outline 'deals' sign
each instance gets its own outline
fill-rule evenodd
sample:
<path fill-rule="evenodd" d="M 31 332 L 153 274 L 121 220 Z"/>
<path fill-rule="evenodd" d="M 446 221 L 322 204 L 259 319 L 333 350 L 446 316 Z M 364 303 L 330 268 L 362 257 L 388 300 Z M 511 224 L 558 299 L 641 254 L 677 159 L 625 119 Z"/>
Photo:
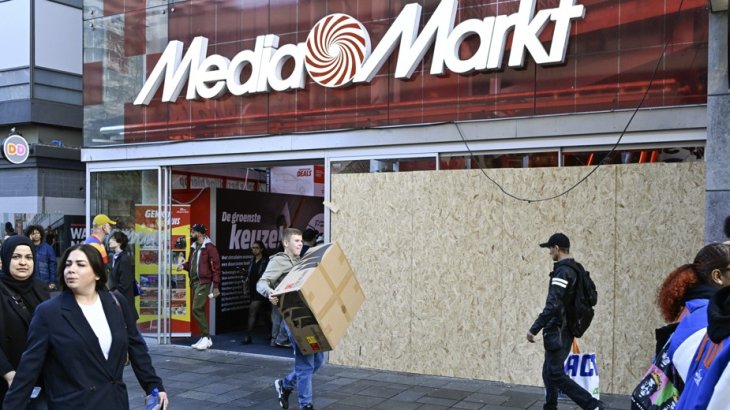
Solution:
<path fill-rule="evenodd" d="M 25 138 L 18 134 L 12 134 L 3 140 L 2 143 L 3 156 L 10 162 L 16 164 L 20 164 L 26 161 L 29 155 L 29 146 Z"/>
<path fill-rule="evenodd" d="M 397 79 L 409 79 L 428 50 L 433 46 L 430 74 L 440 76 L 449 71 L 460 74 L 501 69 L 509 31 L 514 31 L 508 67 L 518 68 L 524 66 L 527 51 L 539 66 L 564 63 L 572 21 L 584 18 L 585 8 L 574 0 L 561 0 L 557 8 L 536 11 L 536 0 L 521 0 L 518 12 L 510 15 L 486 16 L 482 19 L 468 19 L 455 26 L 458 0 L 442 0 L 419 34 L 422 7 L 415 3 L 406 5 L 373 51 L 368 31 L 359 21 L 345 14 L 331 14 L 321 19 L 311 30 L 305 43 L 279 45 L 279 36 L 271 34 L 257 36 L 254 50 L 243 50 L 231 59 L 220 55 L 207 56 L 208 38 L 196 37 L 183 57 L 183 43 L 179 41 L 170 42 L 135 100 L 134 105 L 148 105 L 164 80 L 162 102 L 175 102 L 184 86 L 188 84 L 186 100 L 219 98 L 227 92 L 237 96 L 274 91 L 304 89 L 306 74 L 319 85 L 332 88 L 370 82 L 398 45 L 399 51 L 395 73 Z M 479 37 L 479 47 L 472 56 L 464 60 L 458 55 L 461 44 L 470 36 Z M 549 51 L 544 48 L 538 37 L 550 22 L 556 23 Z M 294 61 L 293 73 L 283 79 L 282 70 L 288 60 Z M 241 72 L 249 65 L 252 73 L 244 82 L 241 78 Z"/>

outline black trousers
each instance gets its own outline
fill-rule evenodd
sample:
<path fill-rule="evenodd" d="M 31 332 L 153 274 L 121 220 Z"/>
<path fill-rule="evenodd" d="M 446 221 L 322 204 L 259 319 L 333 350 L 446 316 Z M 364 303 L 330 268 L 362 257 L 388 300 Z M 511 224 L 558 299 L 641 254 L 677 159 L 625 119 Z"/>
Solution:
<path fill-rule="evenodd" d="M 545 358 L 543 368 L 543 379 L 546 391 L 546 402 L 542 409 L 547 410 L 557 410 L 558 396 L 558 391 L 561 391 L 583 409 L 594 409 L 599 403 L 592 395 L 572 380 L 564 371 L 564 363 L 571 351 L 572 345 L 573 337 L 567 329 L 560 329 L 556 327 L 552 327 L 543 329 L 543 338 L 545 349 Z"/>

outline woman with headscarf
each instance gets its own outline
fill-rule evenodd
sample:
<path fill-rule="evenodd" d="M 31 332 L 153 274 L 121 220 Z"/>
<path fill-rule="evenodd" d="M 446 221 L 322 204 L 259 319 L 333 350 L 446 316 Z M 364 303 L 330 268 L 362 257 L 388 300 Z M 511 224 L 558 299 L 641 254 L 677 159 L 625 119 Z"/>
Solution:
<path fill-rule="evenodd" d="M 34 276 L 35 256 L 33 243 L 28 237 L 16 235 L 8 238 L 3 244 L 0 255 L 2 262 L 2 274 L 0 278 L 0 328 L 4 337 L 0 337 L 0 374 L 4 377 L 0 383 L 0 398 L 4 398 L 9 386 L 13 382 L 25 345 L 31 318 L 38 305 L 50 298 L 45 282 Z M 33 400 L 30 408 L 35 409 L 46 408 L 43 393 L 42 377 L 37 377 L 33 382 L 35 386 L 41 386 L 41 396 Z"/>
<path fill-rule="evenodd" d="M 123 378 L 124 362 L 130 361 L 139 384 L 148 395 L 158 389 L 160 401 L 158 409 L 167 408 L 167 397 L 161 379 L 157 376 L 144 341 L 137 328 L 130 308 L 122 296 L 106 290 L 107 276 L 101 254 L 92 245 L 80 244 L 69 248 L 62 257 L 62 269 L 61 294 L 38 307 L 29 328 L 27 344 L 13 382 L 2 403 L 6 409 L 19 410 L 24 409 L 35 382 L 43 371 L 49 407 L 53 409 L 85 410 L 89 409 L 126 410 L 130 408 L 127 388 Z"/>

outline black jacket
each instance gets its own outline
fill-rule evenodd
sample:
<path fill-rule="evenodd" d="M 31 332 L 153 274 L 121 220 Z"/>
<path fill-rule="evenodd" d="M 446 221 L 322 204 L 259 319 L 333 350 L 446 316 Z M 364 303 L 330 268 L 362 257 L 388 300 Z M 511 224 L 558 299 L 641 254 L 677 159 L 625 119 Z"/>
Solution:
<path fill-rule="evenodd" d="M 254 266 L 256 265 L 255 258 L 252 258 L 247 269 L 249 291 L 252 299 L 260 299 L 267 300 L 256 291 L 256 283 L 260 280 L 268 265 L 269 258 L 263 256 L 258 266 L 259 267 L 257 271 L 254 271 Z"/>
<path fill-rule="evenodd" d="M 113 263 L 113 267 L 110 273 L 108 285 L 110 291 L 116 291 L 122 295 L 123 295 L 129 306 L 136 321 L 139 317 L 136 310 L 135 303 L 135 299 L 133 287 L 134 277 L 132 270 L 132 266 L 130 258 L 126 251 L 122 251 Z"/>
<path fill-rule="evenodd" d="M 4 374 L 17 369 L 19 363 L 24 350 L 30 321 L 27 314 L 14 302 L 10 294 L 6 291 L 4 287 L 0 286 L 0 332 L 0 375 Z M 34 289 L 38 295 L 42 295 L 47 301 L 50 297 L 46 287 L 46 283 L 39 279 L 34 278 Z M 4 380 L 0 378 L 0 401 L 5 395 L 8 388 L 7 384 Z M 0 404 L 0 410 L 4 407 Z"/>
<path fill-rule="evenodd" d="M 549 290 L 545 306 L 542 312 L 535 321 L 530 330 L 533 335 L 537 335 L 543 328 L 550 327 L 556 327 L 561 328 L 566 319 L 565 305 L 573 301 L 575 297 L 575 288 L 577 276 L 577 270 L 582 271 L 582 266 L 576 262 L 572 259 L 564 259 L 555 263 L 553 270 L 550 274 L 550 281 Z"/>
<path fill-rule="evenodd" d="M 43 371 L 49 410 L 126 410 L 130 409 L 127 388 L 123 380 L 124 365 L 128 353 L 136 377 L 145 392 L 149 395 L 155 387 L 164 392 L 161 380 L 156 374 L 145 343 L 136 327 L 130 310 L 123 298 L 107 291 L 98 292 L 111 331 L 112 341 L 109 358 L 105 359 L 97 338 L 76 301 L 72 292 L 68 291 L 42 304 L 37 308 L 30 325 L 27 345 L 13 383 L 4 400 L 5 409 L 24 410 L 38 375 Z M 121 313 L 114 300 L 115 296 L 120 303 Z"/>

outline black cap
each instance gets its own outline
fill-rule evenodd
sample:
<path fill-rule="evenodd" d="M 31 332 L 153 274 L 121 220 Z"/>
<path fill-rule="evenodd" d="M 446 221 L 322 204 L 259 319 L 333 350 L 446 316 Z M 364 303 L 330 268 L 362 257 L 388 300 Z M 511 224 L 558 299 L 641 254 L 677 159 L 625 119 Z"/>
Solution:
<path fill-rule="evenodd" d="M 554 233 L 549 239 L 546 243 L 540 244 L 540 247 L 545 248 L 556 246 L 563 248 L 570 249 L 570 241 L 568 237 L 562 233 Z"/>
<path fill-rule="evenodd" d="M 191 230 L 194 231 L 204 234 L 207 232 L 207 228 L 202 224 L 196 224 L 192 226 Z"/>
<path fill-rule="evenodd" d="M 304 231 L 302 235 L 302 239 L 305 241 L 310 241 L 316 239 L 320 234 L 317 230 L 309 228 Z"/>

